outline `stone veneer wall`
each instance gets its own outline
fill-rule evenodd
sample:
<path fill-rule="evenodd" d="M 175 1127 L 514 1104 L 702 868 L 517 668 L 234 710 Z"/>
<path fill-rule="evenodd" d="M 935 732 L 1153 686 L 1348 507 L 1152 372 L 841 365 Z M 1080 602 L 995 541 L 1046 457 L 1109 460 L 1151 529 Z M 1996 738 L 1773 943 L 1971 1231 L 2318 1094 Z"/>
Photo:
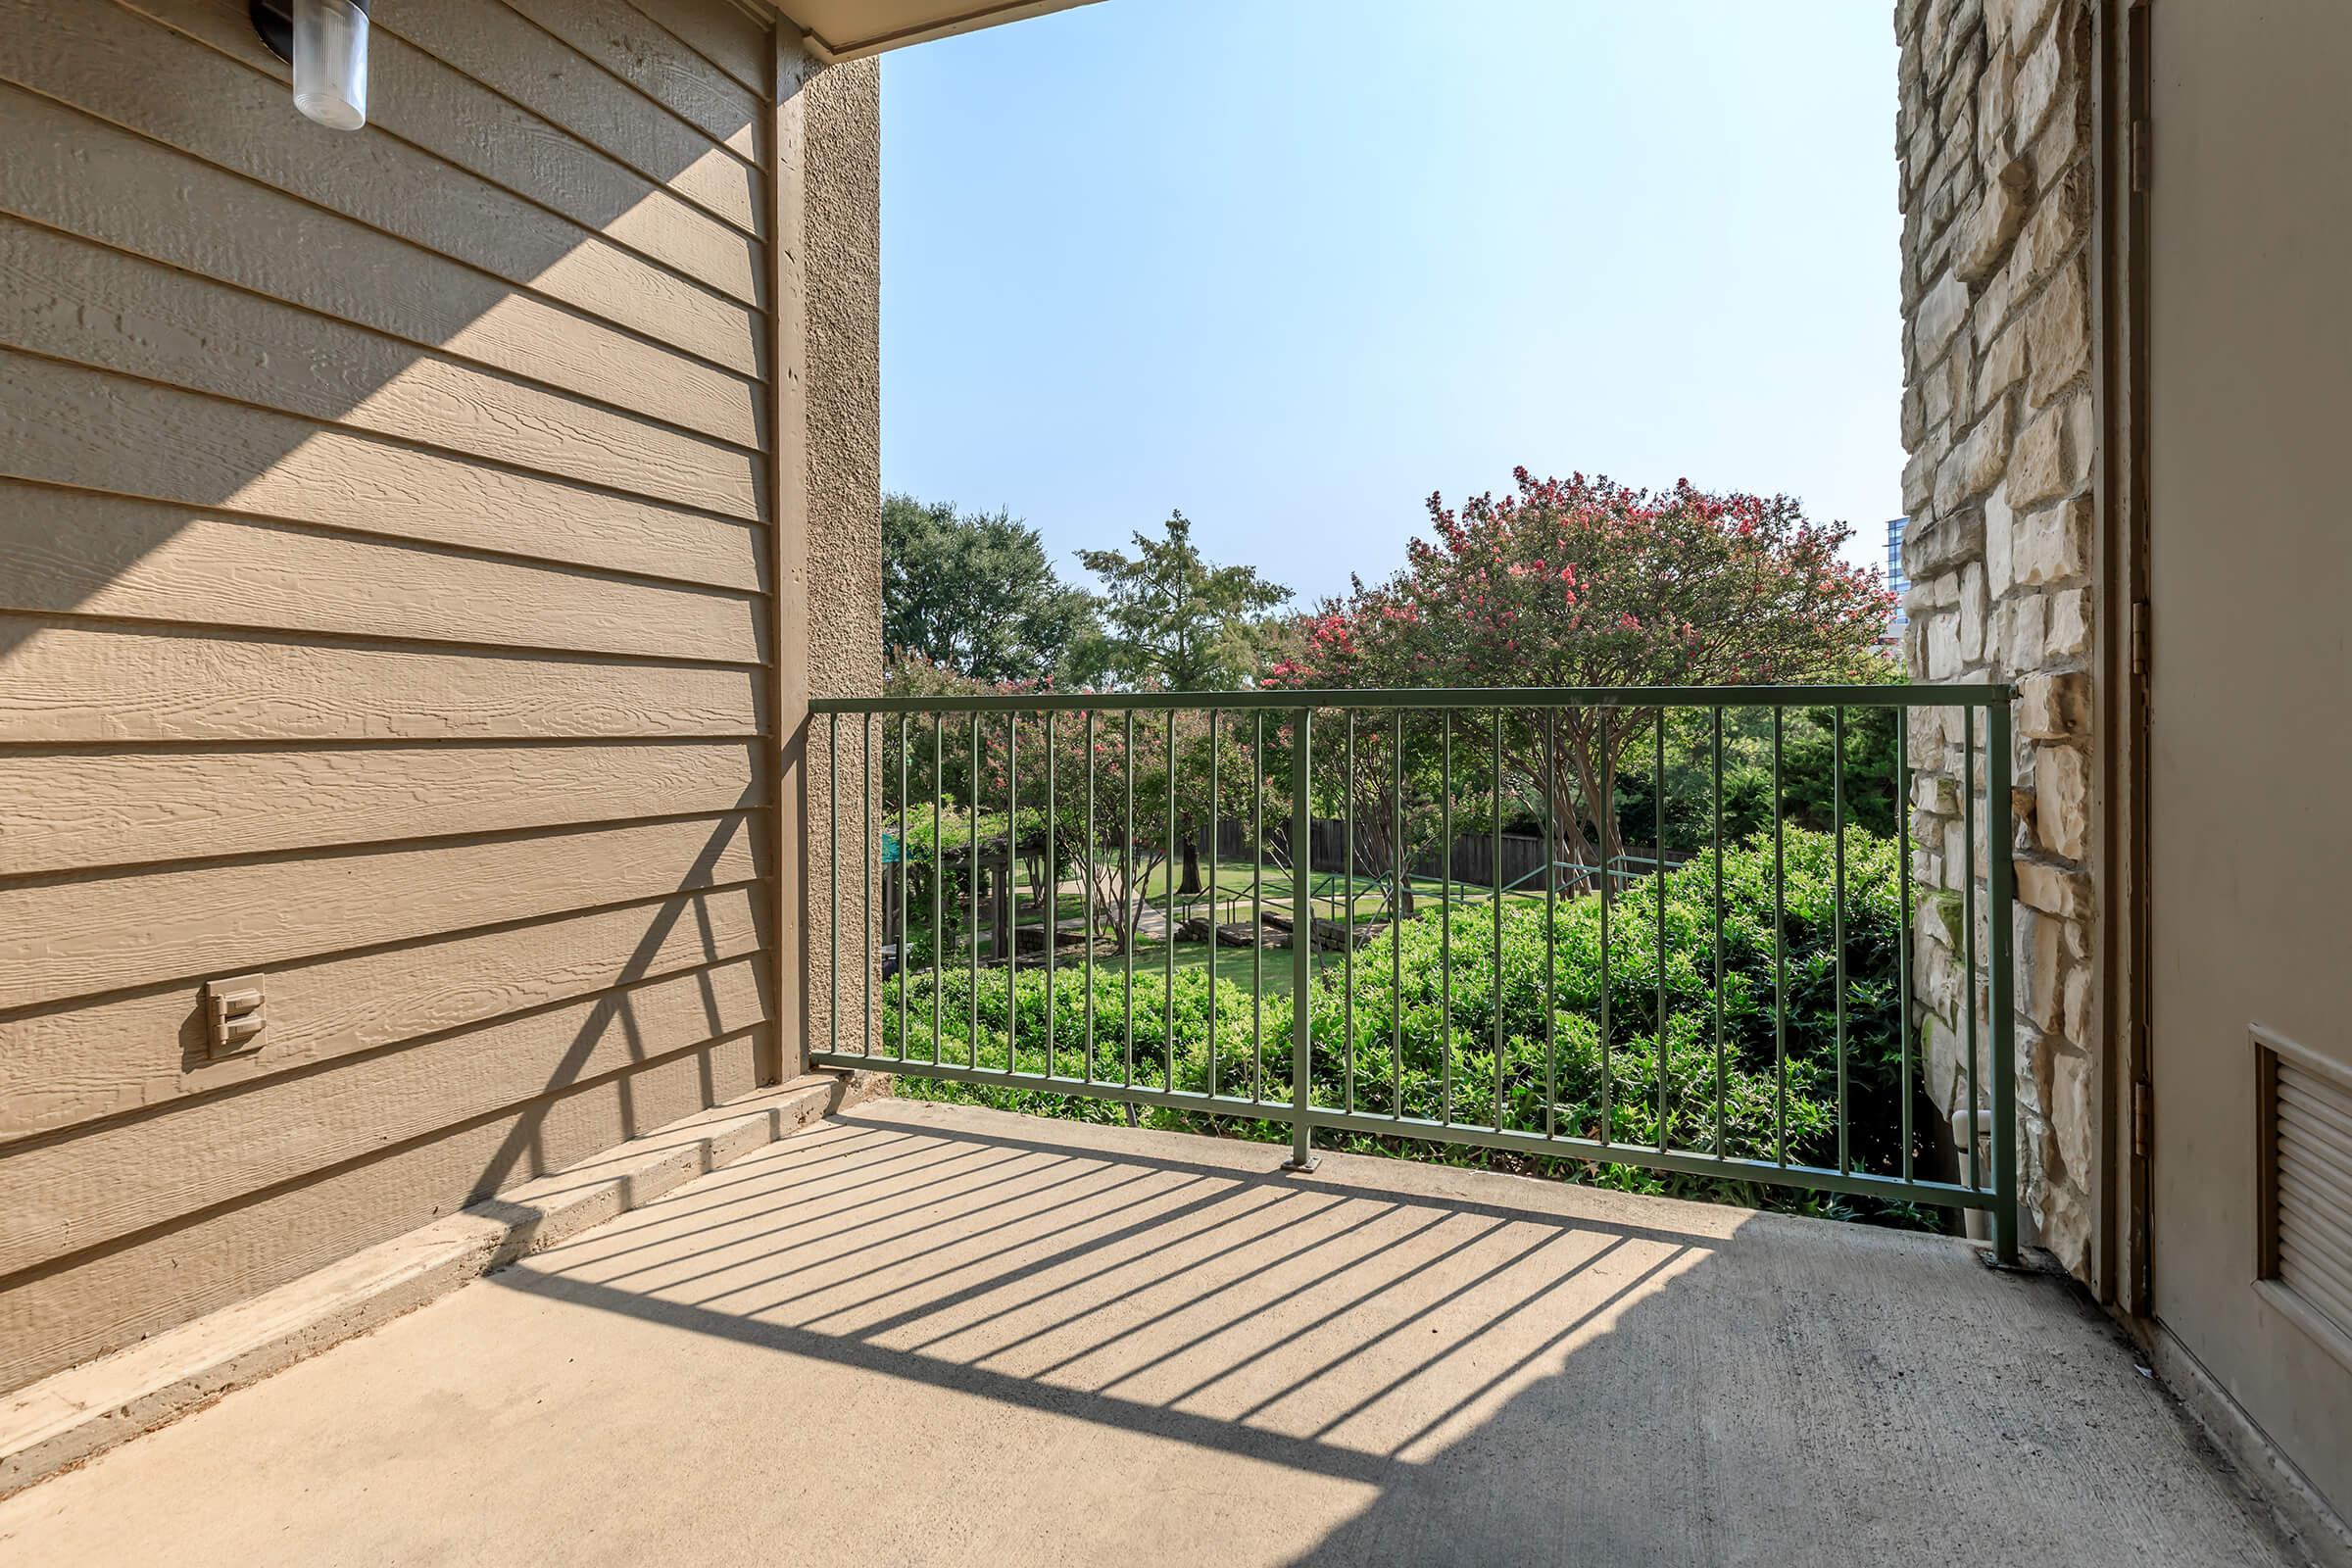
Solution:
<path fill-rule="evenodd" d="M 1908 615 L 1905 656 L 1914 680 L 2013 680 L 2021 689 L 2010 776 L 2016 809 L 2018 1047 L 2025 1192 L 2043 1244 L 2078 1274 L 2089 1268 L 2097 1072 L 2092 1029 L 2091 709 L 2093 393 L 2089 253 L 2092 201 L 2088 20 L 2082 0 L 1897 0 L 1905 387 L 1902 397 Z M 1964 1102 L 1966 1003 L 1959 892 L 1971 870 L 1960 808 L 1963 735 L 1957 714 L 1920 713 L 1913 722 L 1915 866 L 1922 890 L 1914 971 L 1933 1095 L 1947 1113 Z M 1977 853 L 1979 953 L 1984 952 L 1986 860 Z M 1980 1099 L 1990 1096 L 1980 1038 Z M 1987 765 L 1979 725 L 1979 783 Z M 1977 1016 L 1989 1017 L 1982 984 Z"/>

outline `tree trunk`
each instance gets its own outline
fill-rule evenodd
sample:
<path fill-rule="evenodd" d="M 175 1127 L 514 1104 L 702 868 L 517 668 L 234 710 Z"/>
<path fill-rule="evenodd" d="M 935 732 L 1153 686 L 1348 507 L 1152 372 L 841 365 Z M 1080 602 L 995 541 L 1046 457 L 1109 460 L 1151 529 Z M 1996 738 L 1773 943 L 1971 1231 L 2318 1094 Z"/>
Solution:
<path fill-rule="evenodd" d="M 1203 890 L 1200 874 L 1197 842 L 1189 836 L 1182 846 L 1182 877 L 1177 892 L 1179 897 L 1199 896 Z"/>

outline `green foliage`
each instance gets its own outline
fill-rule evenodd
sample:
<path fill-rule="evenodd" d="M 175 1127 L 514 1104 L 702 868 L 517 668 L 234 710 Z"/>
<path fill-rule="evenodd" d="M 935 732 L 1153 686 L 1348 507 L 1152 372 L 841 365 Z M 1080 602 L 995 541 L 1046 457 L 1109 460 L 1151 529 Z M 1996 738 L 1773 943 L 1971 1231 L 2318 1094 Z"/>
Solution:
<path fill-rule="evenodd" d="M 1662 1112 L 1670 1148 L 1774 1159 L 1784 1124 L 1790 1162 L 1834 1166 L 1838 1156 L 1837 855 L 1831 837 L 1790 826 L 1785 844 L 1786 1021 L 1776 1029 L 1775 850 L 1768 836 L 1729 849 L 1723 860 L 1722 987 L 1716 985 L 1715 862 L 1707 856 L 1663 878 L 1665 1042 L 1660 1062 L 1660 881 L 1642 879 L 1609 907 L 1605 986 L 1598 901 L 1563 903 L 1549 926 L 1541 905 L 1505 903 L 1498 937 L 1494 905 L 1457 906 L 1443 923 L 1434 909 L 1400 926 L 1396 978 L 1385 940 L 1358 953 L 1351 986 L 1337 956 L 1320 956 L 1311 997 L 1316 1102 L 1341 1104 L 1352 1038 L 1354 1103 L 1360 1111 L 1470 1122 L 1558 1133 L 1656 1145 Z M 1896 858 L 1888 841 L 1849 827 L 1844 865 L 1846 1080 L 1850 1156 L 1856 1169 L 1891 1174 L 1899 1170 L 1901 1114 Z M 1266 1004 L 1262 1044 L 1252 1051 L 1253 997 L 1197 966 L 1166 978 L 1139 965 L 1131 1008 L 1135 1081 L 1220 1094 L 1290 1096 L 1290 1006 Z M 1002 969 L 981 970 L 976 1001 L 969 971 L 916 972 L 886 990 L 883 1049 L 897 1052 L 902 995 L 912 1054 L 930 1056 L 935 996 L 943 1060 L 1037 1073 L 1048 1066 L 1047 977 L 1024 964 L 1010 990 Z M 1120 964 L 1097 962 L 1091 990 L 1082 964 L 1064 960 L 1053 980 L 1053 1072 L 1119 1081 L 1127 1071 L 1129 1004 Z M 1625 1166 L 1511 1155 L 1502 1162 L 1622 1188 L 1822 1208 L 1826 1200 Z M 1106 1102 L 905 1079 L 900 1092 L 1103 1121 L 1126 1114 Z M 1489 1163 L 1486 1154 L 1398 1141 L 1325 1135 L 1327 1145 Z M 1839 1199 L 1837 1211 L 1918 1222 L 1908 1206 Z M 1149 1124 L 1202 1131 L 1216 1123 L 1191 1112 L 1145 1107 Z M 1287 1138 L 1282 1123 L 1242 1119 L 1244 1136 Z M 1725 1102 L 1719 1142 L 1715 1105 L 1719 1072 Z M 1218 1016 L 1213 1062 L 1207 1018 Z"/>
<path fill-rule="evenodd" d="M 1727 710 L 1724 717 L 1723 834 L 1729 843 L 1768 831 L 1776 814 L 1804 827 L 1830 832 L 1836 821 L 1838 780 L 1832 774 L 1837 748 L 1835 710 L 1823 707 L 1784 710 L 1779 813 L 1773 809 L 1772 712 L 1762 710 Z M 1897 708 L 1854 708 L 1845 711 L 1842 788 L 1846 822 L 1888 837 L 1895 833 Z M 1712 843 L 1714 812 L 1711 714 L 1699 710 L 1674 710 L 1669 711 L 1666 751 L 1666 843 L 1674 848 L 1702 847 Z M 1625 841 L 1647 844 L 1655 834 L 1654 754 L 1638 745 L 1614 784 L 1618 816 Z"/>
<path fill-rule="evenodd" d="M 1191 540 L 1192 524 L 1180 511 L 1171 513 L 1158 539 L 1140 530 L 1133 534 L 1134 556 L 1115 550 L 1080 551 L 1080 564 L 1102 581 L 1100 607 L 1104 628 L 1098 662 L 1105 674 L 1123 685 L 1189 692 L 1239 688 L 1255 683 L 1273 631 L 1263 622 L 1266 613 L 1290 600 L 1290 589 L 1264 579 L 1252 566 L 1210 564 Z"/>
<path fill-rule="evenodd" d="M 1057 580 L 1038 533 L 1003 512 L 961 514 L 951 504 L 927 504 L 894 493 L 882 501 L 884 636 L 885 655 L 908 652 L 955 672 L 983 681 L 1042 681 L 1064 673 L 1072 655 L 1094 627 L 1091 596 Z"/>

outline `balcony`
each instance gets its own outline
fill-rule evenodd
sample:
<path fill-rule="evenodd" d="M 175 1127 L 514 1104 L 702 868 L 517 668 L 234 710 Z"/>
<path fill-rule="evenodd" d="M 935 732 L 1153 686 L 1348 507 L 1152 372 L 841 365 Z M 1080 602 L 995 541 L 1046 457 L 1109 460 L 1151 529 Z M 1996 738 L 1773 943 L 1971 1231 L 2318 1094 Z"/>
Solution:
<path fill-rule="evenodd" d="M 644 1560 L 1361 1562 L 1886 1562 L 1947 1549 L 2005 1563 L 2071 1542 L 2073 1563 L 2274 1563 L 2278 1542 L 2104 1320 L 2021 1245 L 2005 857 L 1992 857 L 1990 907 L 1944 910 L 1913 884 L 1915 859 L 2007 842 L 2007 791 L 1981 787 L 2009 739 L 1999 688 L 1857 687 L 857 700 L 819 704 L 811 764 L 824 803 L 808 849 L 811 1063 L 893 1073 L 903 1098 L 838 1112 L 0 1506 L 0 1541 L 46 1564 L 162 1557 L 186 1539 L 230 1561 Z M 1960 949 L 1976 1050 L 1924 1038 L 1907 1004 L 1916 944 Z M 1915 744 L 1979 787 L 1961 844 L 1913 845 L 1907 807 Z M 1649 838 L 1591 807 L 1647 759 Z M 1809 808 L 1791 735 L 1807 723 L 1831 745 Z M 1895 760 L 1874 787 L 1849 741 L 1876 723 Z M 507 1224 L 537 1200 L 528 1187 L 488 1201 Z M 1744 767 L 1770 796 L 1740 806 Z"/>
<path fill-rule="evenodd" d="M 851 1109 L 0 1505 L 0 1540 L 12 1560 L 52 1564 L 172 1560 L 185 1542 L 234 1562 L 1344 1563 L 2038 1561 L 2061 1542 L 2069 1564 L 2271 1564 L 2281 1560 L 2263 1522 L 2099 1315 L 2054 1273 L 1989 1270 L 1968 1242 L 1344 1153 L 1297 1174 L 1264 1145 L 888 1101 Z"/>

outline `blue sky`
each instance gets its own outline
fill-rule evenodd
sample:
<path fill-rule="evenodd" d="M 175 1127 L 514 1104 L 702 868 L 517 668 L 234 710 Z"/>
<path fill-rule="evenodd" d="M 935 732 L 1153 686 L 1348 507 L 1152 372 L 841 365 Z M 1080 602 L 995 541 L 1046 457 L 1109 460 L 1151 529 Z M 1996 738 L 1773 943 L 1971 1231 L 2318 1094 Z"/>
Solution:
<path fill-rule="evenodd" d="M 1394 570 L 1429 496 L 1507 487 L 1512 466 L 1799 495 L 1812 515 L 1854 524 L 1853 559 L 1878 562 L 1882 522 L 1899 510 L 1899 366 L 1893 31 L 1884 0 L 1109 0 L 886 57 L 883 72 L 883 470 L 886 487 L 1026 516 L 1072 577 L 1072 550 L 1114 543 L 1181 507 L 1213 558 L 1253 563 L 1308 600 Z"/>

